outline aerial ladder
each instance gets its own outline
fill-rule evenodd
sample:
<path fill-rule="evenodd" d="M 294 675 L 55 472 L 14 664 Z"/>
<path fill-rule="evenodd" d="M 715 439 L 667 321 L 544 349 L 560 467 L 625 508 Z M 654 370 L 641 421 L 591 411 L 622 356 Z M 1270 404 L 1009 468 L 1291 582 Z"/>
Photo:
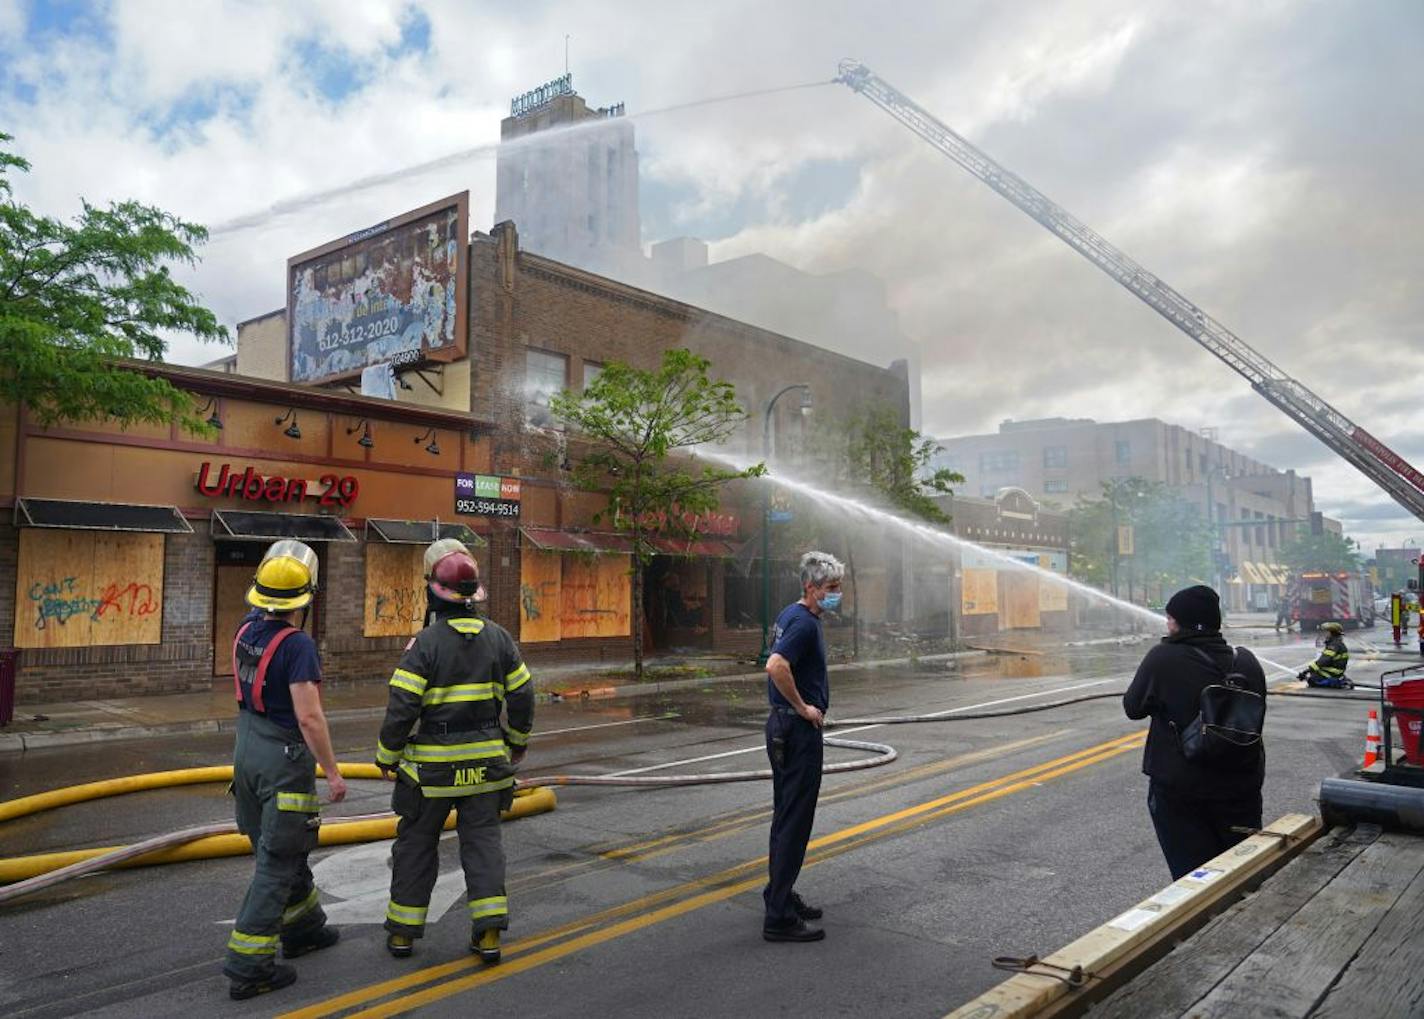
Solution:
<path fill-rule="evenodd" d="M 1191 301 L 1151 273 L 1017 175 L 1001 165 L 856 60 L 844 60 L 835 80 L 860 93 L 1042 225 L 1242 376 L 1259 393 L 1382 488 L 1401 506 L 1424 522 L 1424 474 L 1226 328 Z"/>

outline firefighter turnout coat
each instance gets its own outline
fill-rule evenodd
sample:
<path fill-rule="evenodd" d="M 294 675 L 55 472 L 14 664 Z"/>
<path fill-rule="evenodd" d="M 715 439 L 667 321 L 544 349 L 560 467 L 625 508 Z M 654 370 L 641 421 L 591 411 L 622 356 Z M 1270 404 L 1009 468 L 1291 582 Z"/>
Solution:
<path fill-rule="evenodd" d="M 1335 633 L 1327 640 L 1317 660 L 1307 667 L 1307 681 L 1312 685 L 1339 686 L 1344 685 L 1344 679 L 1349 660 L 1349 652 L 1342 637 Z"/>
<path fill-rule="evenodd" d="M 529 672 L 511 635 L 497 624 L 467 614 L 463 607 L 451 605 L 449 611 L 438 611 L 433 622 L 410 642 L 389 682 L 390 695 L 377 750 L 377 764 L 396 768 L 403 781 L 418 787 L 425 797 L 458 797 L 513 788 L 515 778 L 508 747 L 526 747 L 533 723 L 534 695 Z"/>
<path fill-rule="evenodd" d="M 526 746 L 532 729 L 535 690 L 511 634 L 495 624 L 470 615 L 461 605 L 447 604 L 436 607 L 434 621 L 412 640 L 391 677 L 388 706 L 378 742 L 377 763 L 397 771 L 391 806 L 400 818 L 392 854 L 391 895 L 384 926 L 393 936 L 422 937 L 432 891 L 438 876 L 438 839 L 450 811 L 454 808 L 473 936 L 491 928 L 508 929 L 508 914 L 499 812 L 512 804 L 515 773 L 509 748 Z"/>

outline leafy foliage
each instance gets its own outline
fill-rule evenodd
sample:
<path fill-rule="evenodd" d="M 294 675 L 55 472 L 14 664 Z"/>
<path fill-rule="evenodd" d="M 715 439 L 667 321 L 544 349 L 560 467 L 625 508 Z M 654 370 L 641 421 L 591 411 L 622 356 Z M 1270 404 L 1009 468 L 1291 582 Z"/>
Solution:
<path fill-rule="evenodd" d="M 1193 583 L 1209 582 L 1213 575 L 1211 525 L 1201 517 L 1196 507 L 1182 499 L 1168 486 L 1134 476 L 1102 484 L 1103 495 L 1095 499 L 1082 498 L 1070 511 L 1072 576 L 1108 590 L 1112 587 L 1116 525 L 1133 527 L 1133 555 L 1117 557 L 1118 590 L 1160 600 L 1170 590 Z"/>
<path fill-rule="evenodd" d="M 8 171 L 29 171 L 27 161 L 0 148 L 0 402 L 24 403 L 40 423 L 110 416 L 122 422 L 141 421 L 164 423 L 177 419 L 193 432 L 206 430 L 189 397 L 166 381 L 117 364 L 116 359 L 161 360 L 167 348 L 164 333 L 189 333 L 205 341 L 229 341 L 228 330 L 171 276 L 167 263 L 196 264 L 195 246 L 207 239 L 206 230 L 153 207 L 126 200 L 101 209 L 86 202 L 72 224 L 37 214 L 13 199 Z M 12 138 L 0 133 L 0 144 Z"/>
<path fill-rule="evenodd" d="M 664 528 L 693 537 L 697 516 L 717 509 L 720 488 L 728 482 L 765 474 L 764 464 L 737 471 L 676 455 L 725 442 L 746 418 L 732 384 L 708 378 L 709 361 L 684 349 L 666 350 L 659 368 L 649 371 L 610 361 L 580 394 L 566 391 L 552 397 L 551 412 L 577 434 L 570 444 L 588 443 L 573 468 L 580 487 L 608 493 L 609 509 L 594 519 L 607 520 L 632 538 L 634 549 L 632 625 L 635 669 L 641 677 L 644 615 L 643 566 L 654 552 L 649 535 Z"/>
<path fill-rule="evenodd" d="M 1352 572 L 1361 569 L 1362 560 L 1357 544 L 1354 540 L 1329 531 L 1319 534 L 1303 534 L 1283 545 L 1278 551 L 1277 560 L 1286 565 L 1292 573 L 1308 571 L 1339 572 L 1344 571 Z"/>
<path fill-rule="evenodd" d="M 903 425 L 895 408 L 884 404 L 877 404 L 850 417 L 832 435 L 833 463 L 847 485 L 870 493 L 915 517 L 934 523 L 949 523 L 949 518 L 934 501 L 936 497 L 952 493 L 952 485 L 964 482 L 964 476 L 943 468 L 931 470 L 931 462 L 941 447 L 915 430 Z"/>

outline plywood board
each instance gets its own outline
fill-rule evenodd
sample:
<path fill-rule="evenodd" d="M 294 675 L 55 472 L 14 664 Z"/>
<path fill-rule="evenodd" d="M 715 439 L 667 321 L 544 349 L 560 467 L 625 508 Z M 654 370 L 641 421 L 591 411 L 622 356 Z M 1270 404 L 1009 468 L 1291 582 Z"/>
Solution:
<path fill-rule="evenodd" d="M 160 643 L 162 614 L 164 537 L 157 534 L 115 534 L 87 531 L 22 529 L 16 591 L 15 647 L 47 648 Z"/>
<path fill-rule="evenodd" d="M 575 554 L 563 556 L 560 623 L 562 639 L 598 636 L 599 627 L 598 581 L 599 570 L 597 557 Z"/>
<path fill-rule="evenodd" d="M 562 557 L 559 553 L 535 551 L 526 547 L 521 552 L 520 624 L 519 639 L 521 644 L 557 641 L 561 639 L 562 585 Z"/>
<path fill-rule="evenodd" d="M 1039 612 L 1068 611 L 1068 589 L 1066 584 L 1056 582 L 1040 576 L 1039 581 Z M 1052 565 L 1053 557 L 1047 554 L 1039 554 L 1039 566 L 1045 570 L 1052 571 Z"/>
<path fill-rule="evenodd" d="M 961 590 L 962 614 L 967 615 L 989 615 L 998 613 L 998 571 L 990 569 L 965 568 L 962 573 Z"/>
<path fill-rule="evenodd" d="M 250 565 L 217 565 L 215 579 L 213 639 L 214 649 L 214 676 L 231 676 L 233 672 L 232 665 L 232 647 L 236 631 L 242 618 L 249 608 L 245 600 L 246 593 L 253 580 L 254 568 Z"/>
<path fill-rule="evenodd" d="M 1039 580 L 1035 575 L 1020 569 L 1010 569 L 1001 572 L 1002 585 L 1000 611 L 1000 629 L 1038 628 L 1040 624 L 1039 596 Z"/>
<path fill-rule="evenodd" d="M 596 595 L 596 637 L 627 636 L 631 634 L 631 593 L 630 556 L 620 555 L 608 555 L 597 558 Z"/>
<path fill-rule="evenodd" d="M 369 542 L 365 547 L 365 587 L 363 625 L 363 637 L 415 635 L 423 625 L 426 604 L 423 564 L 424 545 L 386 545 Z"/>

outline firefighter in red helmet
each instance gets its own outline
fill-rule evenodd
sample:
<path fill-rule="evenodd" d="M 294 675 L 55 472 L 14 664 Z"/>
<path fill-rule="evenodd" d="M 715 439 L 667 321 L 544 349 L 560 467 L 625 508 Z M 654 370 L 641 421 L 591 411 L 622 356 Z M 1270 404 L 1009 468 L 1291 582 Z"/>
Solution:
<path fill-rule="evenodd" d="M 444 538 L 431 545 L 425 556 L 428 608 L 425 628 L 410 642 L 391 678 L 389 700 L 377 751 L 377 765 L 396 782 L 391 806 L 400 818 L 392 858 L 391 895 L 385 922 L 388 949 L 395 957 L 407 957 L 423 933 L 428 905 L 438 873 L 438 839 L 451 809 L 456 809 L 461 862 L 466 878 L 472 949 L 486 964 L 500 961 L 500 931 L 509 927 L 499 813 L 512 804 L 516 766 L 523 758 L 532 728 L 535 696 L 530 674 L 510 633 L 475 612 L 485 596 L 476 560 L 461 542 Z"/>

